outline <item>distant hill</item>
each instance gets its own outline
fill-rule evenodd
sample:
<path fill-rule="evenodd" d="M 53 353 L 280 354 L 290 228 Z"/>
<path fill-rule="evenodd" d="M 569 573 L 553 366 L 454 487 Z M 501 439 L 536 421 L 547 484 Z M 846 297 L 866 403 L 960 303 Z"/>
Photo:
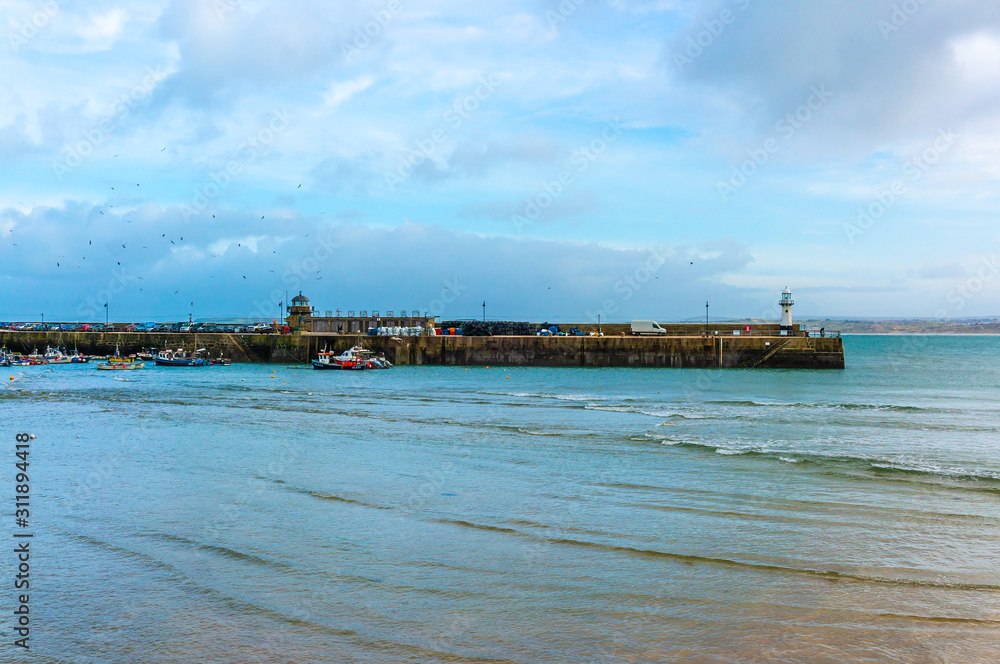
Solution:
<path fill-rule="evenodd" d="M 872 320 L 856 319 L 800 319 L 795 322 L 811 329 L 825 328 L 830 331 L 838 330 L 844 334 L 975 334 L 1000 335 L 1000 319 L 943 320 L 927 319 Z"/>

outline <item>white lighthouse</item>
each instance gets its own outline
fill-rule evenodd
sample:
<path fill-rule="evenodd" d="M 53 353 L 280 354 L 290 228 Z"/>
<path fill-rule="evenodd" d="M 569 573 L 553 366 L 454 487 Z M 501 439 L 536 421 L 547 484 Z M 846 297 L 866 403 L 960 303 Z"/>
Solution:
<path fill-rule="evenodd" d="M 792 320 L 791 308 L 794 303 L 792 299 L 792 295 L 790 289 L 786 286 L 782 293 L 779 303 L 781 310 L 781 318 L 780 329 L 782 334 L 791 334 L 793 325 Z"/>

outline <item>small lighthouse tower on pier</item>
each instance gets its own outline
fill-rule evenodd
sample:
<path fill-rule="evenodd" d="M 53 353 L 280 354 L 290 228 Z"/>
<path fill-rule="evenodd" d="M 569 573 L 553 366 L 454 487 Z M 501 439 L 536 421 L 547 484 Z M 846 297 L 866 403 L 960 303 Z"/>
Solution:
<path fill-rule="evenodd" d="M 791 308 L 794 303 L 792 299 L 792 295 L 790 289 L 786 286 L 781 295 L 779 305 L 781 308 L 781 315 L 780 330 L 782 334 L 791 334 L 793 331 Z"/>

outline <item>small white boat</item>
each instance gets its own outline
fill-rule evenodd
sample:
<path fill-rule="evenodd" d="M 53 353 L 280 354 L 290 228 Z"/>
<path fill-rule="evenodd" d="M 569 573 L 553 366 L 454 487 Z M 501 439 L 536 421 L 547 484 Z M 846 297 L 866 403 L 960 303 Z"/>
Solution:
<path fill-rule="evenodd" d="M 377 355 L 372 351 L 361 346 L 355 346 L 337 356 L 331 351 L 323 350 L 318 353 L 318 359 L 312 361 L 314 369 L 327 370 L 351 370 L 388 369 L 394 366 L 381 354 Z"/>
<path fill-rule="evenodd" d="M 47 347 L 45 352 L 42 358 L 49 364 L 69 364 L 73 362 L 72 357 L 56 348 Z"/>

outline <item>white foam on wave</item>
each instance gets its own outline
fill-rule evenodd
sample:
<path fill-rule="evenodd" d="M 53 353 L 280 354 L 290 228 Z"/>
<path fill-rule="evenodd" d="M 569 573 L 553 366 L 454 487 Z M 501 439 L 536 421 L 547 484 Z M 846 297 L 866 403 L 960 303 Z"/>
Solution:
<path fill-rule="evenodd" d="M 673 418 L 693 420 L 712 419 L 710 415 L 705 415 L 689 412 L 681 412 L 674 410 L 669 410 L 651 409 L 648 407 L 643 408 L 632 406 L 613 406 L 601 404 L 589 404 L 584 409 L 598 411 L 622 413 L 637 414 L 661 418 Z"/>

